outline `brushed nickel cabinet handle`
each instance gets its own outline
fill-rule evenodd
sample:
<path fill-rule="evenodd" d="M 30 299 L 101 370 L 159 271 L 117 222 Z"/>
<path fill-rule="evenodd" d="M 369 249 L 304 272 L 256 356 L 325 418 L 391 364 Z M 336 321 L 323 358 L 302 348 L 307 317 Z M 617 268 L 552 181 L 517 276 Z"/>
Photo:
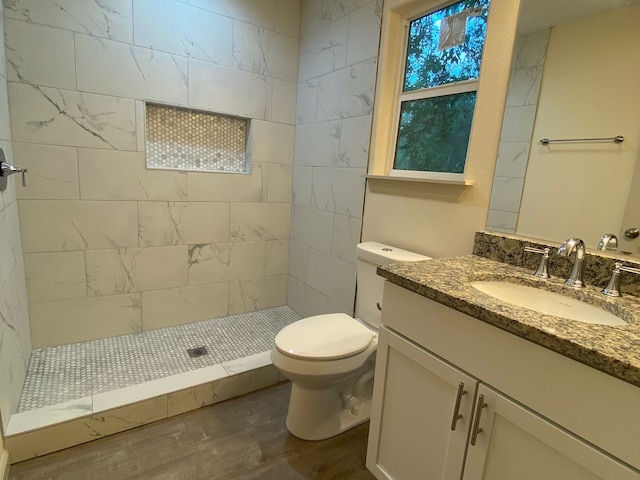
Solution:
<path fill-rule="evenodd" d="M 476 409 L 471 438 L 470 443 L 473 446 L 475 446 L 478 434 L 484 430 L 479 427 L 481 417 L 482 409 L 488 406 L 484 401 L 484 395 L 480 394 L 478 398 L 477 408 Z"/>
<path fill-rule="evenodd" d="M 462 416 L 459 412 L 462 398 L 462 396 L 467 394 L 467 392 L 464 388 L 464 383 L 459 381 L 457 392 L 455 404 L 453 414 L 451 425 L 451 431 L 455 431 L 458 420 L 462 418 Z"/>

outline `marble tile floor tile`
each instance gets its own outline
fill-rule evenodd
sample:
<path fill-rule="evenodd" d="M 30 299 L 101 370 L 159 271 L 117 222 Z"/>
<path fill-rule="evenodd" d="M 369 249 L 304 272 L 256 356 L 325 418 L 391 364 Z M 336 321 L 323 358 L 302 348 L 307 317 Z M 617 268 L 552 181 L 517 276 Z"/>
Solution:
<path fill-rule="evenodd" d="M 284 306 L 152 331 L 63 346 L 33 350 L 17 414 L 12 414 L 6 434 L 12 435 L 173 392 L 263 367 L 271 364 L 269 355 L 276 333 L 285 326 L 301 318 L 288 306 Z M 190 357 L 186 349 L 205 347 L 209 354 L 194 358 Z"/>

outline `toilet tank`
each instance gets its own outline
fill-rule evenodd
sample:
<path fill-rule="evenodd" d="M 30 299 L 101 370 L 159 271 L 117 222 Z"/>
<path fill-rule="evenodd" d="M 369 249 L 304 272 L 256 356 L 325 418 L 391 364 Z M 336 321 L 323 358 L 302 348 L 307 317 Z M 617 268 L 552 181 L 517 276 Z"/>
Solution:
<path fill-rule="evenodd" d="M 376 329 L 381 325 L 381 312 L 378 308 L 378 304 L 382 305 L 384 278 L 377 275 L 376 270 L 378 266 L 399 262 L 410 261 L 430 260 L 430 257 L 376 242 L 364 242 L 357 245 L 357 283 L 356 306 L 355 315 Z"/>

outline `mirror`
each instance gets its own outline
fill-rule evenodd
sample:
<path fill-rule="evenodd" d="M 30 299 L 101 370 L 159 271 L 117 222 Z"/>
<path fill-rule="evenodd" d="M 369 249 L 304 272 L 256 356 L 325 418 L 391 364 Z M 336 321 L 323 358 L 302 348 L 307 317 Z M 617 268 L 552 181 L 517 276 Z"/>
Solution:
<path fill-rule="evenodd" d="M 486 229 L 492 231 L 503 232 L 557 242 L 573 237 L 581 237 L 589 248 L 595 249 L 603 234 L 612 233 L 618 237 L 619 251 L 639 253 L 640 239 L 627 239 L 623 232 L 630 227 L 640 227 L 640 209 L 632 198 L 640 189 L 640 92 L 637 87 L 640 83 L 640 0 L 523 0 L 495 176 Z M 545 146 L 539 142 L 543 139 L 583 139 L 608 138 L 608 141 L 552 142 Z M 612 140 L 618 134 L 625 138 L 620 144 Z"/>

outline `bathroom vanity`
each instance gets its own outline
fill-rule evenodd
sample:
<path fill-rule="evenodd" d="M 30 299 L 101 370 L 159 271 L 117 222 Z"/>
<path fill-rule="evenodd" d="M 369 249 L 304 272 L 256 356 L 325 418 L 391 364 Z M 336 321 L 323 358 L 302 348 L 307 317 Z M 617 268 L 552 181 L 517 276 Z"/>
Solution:
<path fill-rule="evenodd" d="M 472 255 L 406 264 L 394 264 L 377 270 L 386 279 L 376 372 L 367 465 L 378 479 L 490 479 L 494 480 L 593 479 L 640 480 L 640 302 L 637 297 L 601 298 L 600 289 L 592 286 L 580 291 L 569 289 L 567 295 L 591 300 L 631 323 L 621 326 L 595 325 L 551 316 L 499 301 L 469 285 L 480 278 L 529 284 L 538 288 L 556 290 L 565 288 L 562 277 L 546 281 L 532 278 L 531 270 Z"/>

